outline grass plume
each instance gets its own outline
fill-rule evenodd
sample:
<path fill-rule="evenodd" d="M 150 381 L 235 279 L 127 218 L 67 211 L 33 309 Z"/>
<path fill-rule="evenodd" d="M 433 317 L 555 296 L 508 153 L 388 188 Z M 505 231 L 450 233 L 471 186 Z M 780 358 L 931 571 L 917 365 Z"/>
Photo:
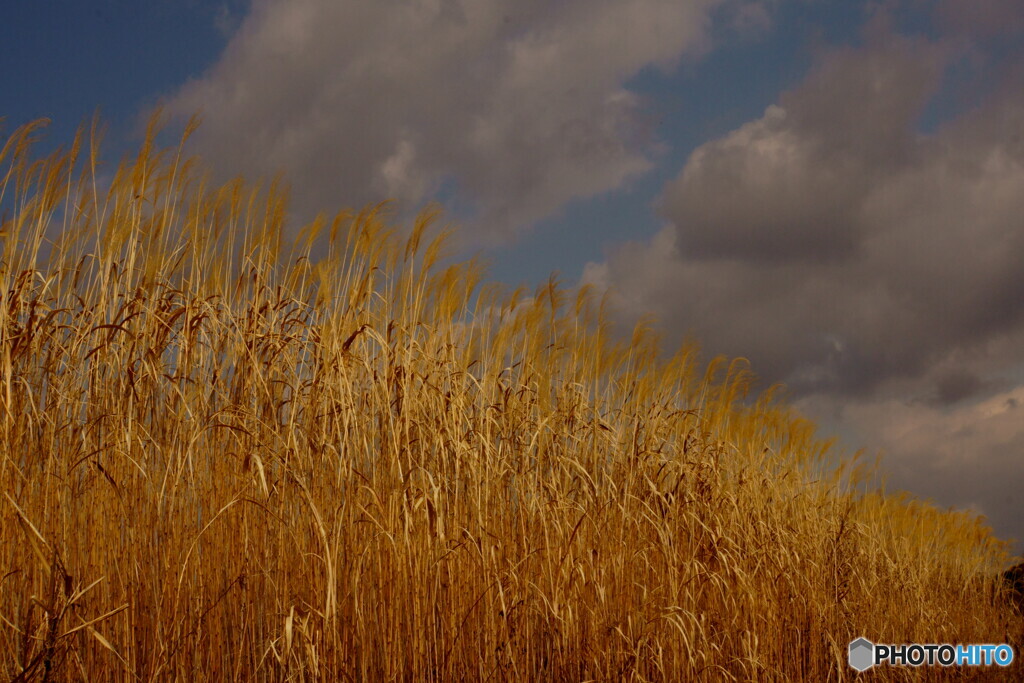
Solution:
<path fill-rule="evenodd" d="M 287 197 L 281 186 L 212 185 L 180 149 L 158 150 L 153 126 L 139 152 L 102 183 L 96 129 L 45 159 L 31 157 L 37 124 L 14 131 L 0 152 L 0 492 L 0 674 L 19 681 L 108 680 L 838 680 L 850 677 L 845 646 L 860 634 L 881 642 L 1020 642 L 1020 619 L 998 595 L 997 573 L 1008 562 L 1007 549 L 975 517 L 861 489 L 852 467 L 832 470 L 812 426 L 769 395 L 742 403 L 749 377 L 742 362 L 720 360 L 701 370 L 690 346 L 664 361 L 650 324 L 639 324 L 628 344 L 614 341 L 599 303 L 587 290 L 569 294 L 553 279 L 531 294 L 485 284 L 478 262 L 442 266 L 446 234 L 428 210 L 406 232 L 390 224 L 385 206 L 319 219 L 285 240 Z M 921 672 L 880 668 L 879 679 L 908 680 Z M 927 675 L 953 678 L 985 672 L 933 669 Z"/>

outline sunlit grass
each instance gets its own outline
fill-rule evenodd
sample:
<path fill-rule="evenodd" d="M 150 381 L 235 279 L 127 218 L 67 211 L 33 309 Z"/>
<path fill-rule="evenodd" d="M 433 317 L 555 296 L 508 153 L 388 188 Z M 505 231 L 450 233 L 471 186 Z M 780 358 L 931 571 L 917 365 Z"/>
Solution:
<path fill-rule="evenodd" d="M 0 278 L 0 672 L 15 680 L 837 680 L 847 678 L 846 645 L 861 634 L 877 642 L 1020 642 L 1021 623 L 998 593 L 995 577 L 1010 558 L 977 518 L 878 493 L 858 494 L 852 464 L 835 471 L 813 427 L 768 395 L 743 403 L 749 378 L 743 362 L 720 360 L 701 370 L 690 346 L 664 361 L 651 325 L 639 324 L 629 343 L 617 342 L 590 292 L 566 292 L 553 281 L 531 293 L 484 285 L 479 263 L 442 266 L 445 234 L 427 211 L 407 231 L 390 225 L 382 206 L 319 220 L 285 240 L 286 200 L 280 187 L 211 186 L 179 150 L 157 150 L 152 132 L 138 154 L 101 183 L 97 135 L 82 135 L 70 150 L 33 160 L 31 125 L 13 133 L 0 156 L 3 251 Z M 912 679 L 913 670 L 881 669 L 881 679 Z M 935 668 L 935 678 L 977 673 Z"/>

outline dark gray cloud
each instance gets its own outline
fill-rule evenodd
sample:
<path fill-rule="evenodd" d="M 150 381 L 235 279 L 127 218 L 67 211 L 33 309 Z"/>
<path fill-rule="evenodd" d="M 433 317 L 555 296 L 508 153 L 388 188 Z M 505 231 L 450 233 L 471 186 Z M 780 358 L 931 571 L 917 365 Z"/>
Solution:
<path fill-rule="evenodd" d="M 1020 465 L 1024 447 L 1024 385 L 957 405 L 941 407 L 896 398 L 861 400 L 823 396 L 806 397 L 797 406 L 809 414 L 823 417 L 830 414 L 832 424 L 842 424 L 845 430 L 857 434 L 857 446 L 882 455 L 882 469 L 889 490 L 908 490 L 921 497 L 933 500 L 942 506 L 972 510 L 985 516 L 999 538 L 1018 540 L 1017 552 L 1024 550 L 1023 502 L 1019 494 L 1024 484 L 1024 470 Z"/>
<path fill-rule="evenodd" d="M 882 453 L 890 490 L 904 489 L 939 502 L 985 514 L 999 536 L 1024 539 L 1021 458 L 1024 453 L 1024 87 L 1020 62 L 1002 65 L 984 99 L 971 102 L 950 120 L 924 134 L 918 122 L 949 66 L 974 49 L 954 40 L 932 43 L 897 36 L 878 28 L 861 47 L 827 50 L 803 83 L 781 96 L 760 118 L 696 149 L 678 176 L 666 186 L 659 205 L 667 224 L 650 242 L 620 245 L 601 264 L 589 264 L 582 279 L 608 289 L 622 319 L 652 311 L 666 326 L 670 340 L 692 334 L 708 352 L 749 357 L 754 371 L 766 382 L 786 382 L 797 407 L 852 448 Z"/>
<path fill-rule="evenodd" d="M 706 51 L 711 10 L 732 0 L 569 0 L 563 1 L 436 0 L 360 2 L 329 0 L 257 0 L 216 65 L 200 78 L 183 86 L 168 100 L 171 113 L 184 117 L 201 110 L 205 121 L 197 136 L 198 150 L 220 170 L 268 175 L 285 170 L 298 208 L 309 212 L 394 198 L 413 208 L 451 182 L 479 212 L 469 224 L 480 240 L 497 241 L 554 212 L 569 201 L 612 189 L 651 168 L 651 147 L 638 97 L 622 85 L 643 67 L 670 67 L 685 56 Z"/>
<path fill-rule="evenodd" d="M 1024 15 L 1019 0 L 938 0 L 936 13 L 939 23 L 946 32 L 959 35 L 966 35 L 977 38 L 989 38 L 1024 31 Z"/>
<path fill-rule="evenodd" d="M 858 214 L 867 197 L 894 174 L 916 161 L 922 145 L 912 134 L 912 128 L 938 83 L 943 63 L 938 49 L 918 41 L 901 40 L 870 50 L 837 49 L 798 89 L 786 93 L 759 120 L 749 123 L 723 139 L 706 144 L 694 152 L 682 173 L 665 191 L 663 212 L 677 228 L 681 250 L 690 258 L 737 258 L 753 261 L 814 261 L 850 258 L 861 247 L 868 227 Z"/>
<path fill-rule="evenodd" d="M 898 378 L 926 378 L 938 399 L 953 395 L 949 377 L 974 374 L 994 336 L 1021 334 L 1024 310 L 1024 162 L 1019 138 L 1024 127 L 1021 92 L 1008 90 L 925 136 L 918 132 L 918 118 L 939 83 L 949 51 L 929 43 L 890 35 L 873 37 L 864 47 L 832 50 L 800 86 L 785 94 L 759 119 L 697 149 L 677 178 L 666 186 L 660 207 L 669 223 L 653 244 L 627 246 L 613 252 L 607 263 L 590 267 L 588 278 L 615 287 L 624 310 L 653 310 L 675 333 L 692 332 L 711 350 L 750 357 L 757 373 L 772 381 L 786 381 L 796 393 L 822 390 L 862 394 Z M 1002 362 L 1024 361 L 1024 351 L 1008 351 Z"/>
<path fill-rule="evenodd" d="M 977 374 L 960 369 L 937 376 L 935 383 L 935 394 L 931 400 L 932 405 L 947 406 L 958 403 L 964 400 L 975 396 L 985 389 L 985 383 Z"/>

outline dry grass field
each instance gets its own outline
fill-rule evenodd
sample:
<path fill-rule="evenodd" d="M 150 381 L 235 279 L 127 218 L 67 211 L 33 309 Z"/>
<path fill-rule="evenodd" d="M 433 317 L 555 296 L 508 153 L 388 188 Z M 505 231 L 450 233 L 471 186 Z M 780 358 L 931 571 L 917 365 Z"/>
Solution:
<path fill-rule="evenodd" d="M 698 367 L 691 347 L 666 360 L 649 325 L 638 326 L 628 344 L 616 342 L 594 296 L 549 285 L 529 293 L 485 285 L 479 263 L 443 266 L 445 234 L 429 211 L 407 229 L 392 226 L 382 207 L 317 221 L 285 240 L 285 194 L 279 187 L 211 186 L 179 149 L 158 150 L 152 133 L 137 155 L 114 169 L 99 166 L 98 135 L 83 133 L 74 148 L 36 159 L 31 142 L 40 129 L 29 125 L 8 136 L 0 161 L 0 677 L 18 681 L 652 680 L 771 681 L 906 680 L 1020 676 L 1020 662 L 1005 670 L 882 667 L 858 677 L 846 662 L 848 642 L 862 635 L 876 642 L 1021 643 L 1021 623 L 995 581 L 1012 558 L 977 518 L 869 489 L 854 461 L 836 470 L 812 426 L 770 396 L 745 397 L 749 378 L 741 360 Z"/>

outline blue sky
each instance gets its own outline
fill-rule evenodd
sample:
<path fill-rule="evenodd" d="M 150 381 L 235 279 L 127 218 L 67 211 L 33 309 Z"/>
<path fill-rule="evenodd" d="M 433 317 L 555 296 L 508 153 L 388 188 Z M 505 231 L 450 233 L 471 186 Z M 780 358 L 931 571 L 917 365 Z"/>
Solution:
<path fill-rule="evenodd" d="M 0 23 L 0 61 L 4 66 L 0 79 L 0 98 L 8 132 L 16 124 L 42 117 L 52 118 L 50 138 L 69 138 L 81 122 L 89 120 L 98 109 L 109 126 L 112 140 L 129 138 L 125 133 L 132 130 L 141 110 L 187 78 L 197 76 L 217 58 L 228 37 L 218 26 L 217 17 L 222 16 L 219 2 L 172 2 L 165 0 L 144 3 L 104 0 L 94 2 L 56 1 L 31 2 L 18 0 L 5 5 L 4 21 Z"/>
<path fill-rule="evenodd" d="M 1002 536 L 1024 537 L 1024 326 L 1024 37 L 1024 7 L 1016 0 L 690 0 L 520 0 L 381 0 L 373 2 L 322 0 L 186 0 L 65 2 L 16 0 L 5 5 L 0 31 L 0 110 L 6 130 L 39 116 L 53 119 L 47 144 L 63 142 L 98 109 L 108 127 L 108 154 L 130 151 L 152 107 L 160 103 L 177 122 L 202 109 L 205 121 L 192 147 L 220 175 L 268 176 L 283 170 L 292 183 L 296 217 L 392 198 L 407 212 L 438 199 L 462 229 L 462 254 L 482 253 L 495 280 L 533 285 L 557 270 L 566 286 L 588 283 L 608 292 L 616 320 L 625 327 L 645 312 L 658 317 L 669 347 L 691 334 L 710 352 L 746 356 L 764 382 L 785 382 L 796 405 L 854 447 L 883 452 L 892 487 L 984 513 Z"/>

